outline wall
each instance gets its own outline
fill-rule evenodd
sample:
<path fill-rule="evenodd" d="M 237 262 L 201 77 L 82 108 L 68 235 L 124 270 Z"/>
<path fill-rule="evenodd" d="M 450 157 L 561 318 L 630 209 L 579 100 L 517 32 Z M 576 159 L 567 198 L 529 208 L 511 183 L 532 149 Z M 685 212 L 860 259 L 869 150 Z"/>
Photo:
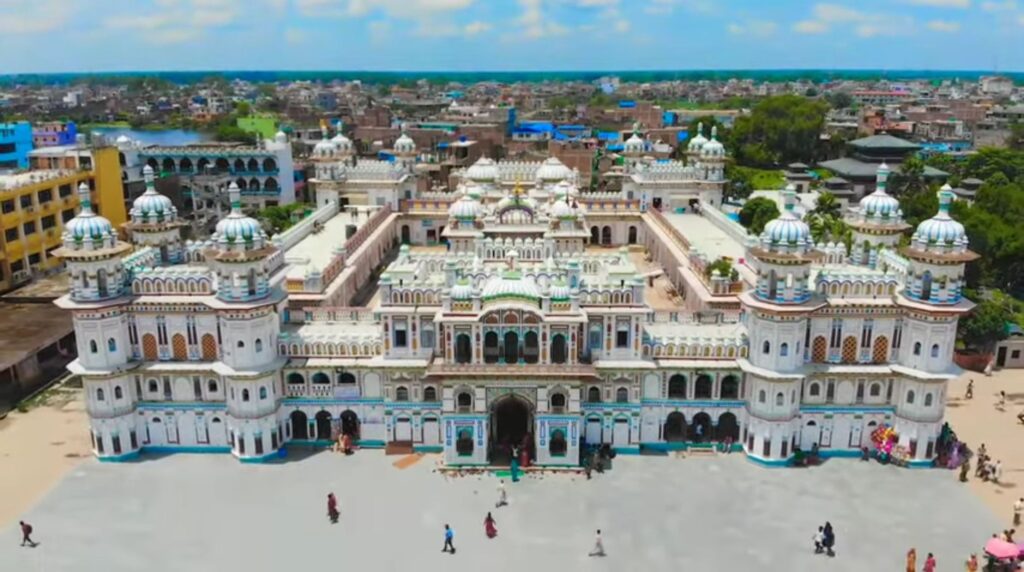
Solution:
<path fill-rule="evenodd" d="M 26 169 L 29 165 L 28 153 L 33 147 L 32 126 L 26 122 L 18 123 L 0 123 L 0 169 Z"/>

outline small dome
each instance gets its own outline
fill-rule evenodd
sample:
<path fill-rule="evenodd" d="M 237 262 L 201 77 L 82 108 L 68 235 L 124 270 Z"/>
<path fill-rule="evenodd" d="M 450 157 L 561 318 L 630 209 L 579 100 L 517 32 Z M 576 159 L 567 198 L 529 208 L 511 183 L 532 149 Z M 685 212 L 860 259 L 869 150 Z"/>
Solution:
<path fill-rule="evenodd" d="M 535 302 L 540 299 L 540 294 L 535 281 L 526 279 L 516 272 L 507 272 L 500 276 L 492 278 L 485 284 L 482 294 L 483 300 L 508 299 L 518 299 Z"/>
<path fill-rule="evenodd" d="M 571 292 L 570 288 L 563 279 L 559 279 L 550 287 L 550 297 L 552 301 L 568 301 L 570 298 Z"/>
<path fill-rule="evenodd" d="M 952 188 L 948 184 L 943 186 L 939 193 L 939 211 L 935 216 L 922 222 L 915 231 L 912 238 L 912 248 L 920 250 L 934 249 L 934 247 L 967 247 L 967 238 L 964 226 L 950 217 L 949 212 L 950 205 L 953 199 Z"/>
<path fill-rule="evenodd" d="M 275 142 L 280 143 L 286 143 L 287 141 L 287 136 L 283 131 L 279 131 L 275 134 L 274 138 Z"/>
<path fill-rule="evenodd" d="M 550 157 L 543 162 L 536 172 L 536 178 L 541 181 L 554 182 L 568 180 L 572 178 L 573 174 L 572 170 L 555 157 Z"/>
<path fill-rule="evenodd" d="M 688 144 L 688 152 L 693 153 L 700 152 L 703 147 L 708 141 L 703 135 L 703 122 L 698 123 L 698 130 L 696 136 L 691 138 Z"/>
<path fill-rule="evenodd" d="M 144 193 L 133 201 L 133 205 L 130 214 L 134 222 L 139 223 L 168 222 L 172 221 L 176 218 L 177 212 L 170 198 L 158 193 L 155 188 L 154 173 L 150 165 L 146 165 L 143 169 L 146 189 Z"/>
<path fill-rule="evenodd" d="M 496 163 L 491 158 L 481 158 L 468 168 L 462 177 L 465 179 L 478 182 L 493 182 L 499 179 L 499 171 Z"/>
<path fill-rule="evenodd" d="M 122 134 L 115 139 L 115 144 L 119 146 L 131 144 L 131 140 L 127 135 Z"/>
<path fill-rule="evenodd" d="M 886 187 L 889 170 L 888 166 L 883 163 L 877 170 L 876 190 L 859 201 L 859 213 L 866 218 L 876 218 L 897 220 L 901 217 L 900 204 L 897 199 L 887 194 Z"/>
<path fill-rule="evenodd" d="M 86 183 L 82 182 L 78 188 L 81 210 L 77 215 L 65 224 L 64 238 L 79 242 L 89 239 L 96 240 L 101 240 L 115 237 L 113 228 L 109 220 L 93 212 L 91 206 L 90 190 Z"/>
<path fill-rule="evenodd" d="M 352 141 L 339 131 L 330 141 L 338 152 L 347 153 L 352 150 Z"/>
<path fill-rule="evenodd" d="M 403 131 L 400 136 L 396 141 L 394 145 L 394 151 L 403 154 L 410 154 L 415 153 L 416 149 L 415 141 Z"/>
<path fill-rule="evenodd" d="M 624 143 L 624 153 L 629 154 L 635 154 L 637 155 L 642 154 L 645 150 L 645 141 L 635 133 Z"/>
<path fill-rule="evenodd" d="M 559 219 L 570 219 L 576 217 L 576 212 L 568 202 L 563 197 L 553 203 L 549 213 L 551 217 Z"/>
<path fill-rule="evenodd" d="M 231 203 L 231 212 L 224 218 L 217 223 L 215 232 L 212 238 L 218 243 L 225 244 L 240 242 L 253 245 L 257 248 L 261 247 L 266 235 L 258 221 L 242 213 L 240 191 L 236 183 L 232 182 L 229 187 L 229 195 Z"/>
<path fill-rule="evenodd" d="M 712 136 L 710 140 L 703 144 L 700 150 L 700 154 L 702 158 L 721 158 L 725 156 L 725 149 L 723 144 L 717 140 L 717 126 L 712 128 Z"/>
<path fill-rule="evenodd" d="M 795 204 L 795 187 L 791 184 L 783 193 L 785 204 L 781 215 L 767 223 L 760 237 L 763 246 L 773 251 L 778 247 L 784 247 L 805 248 L 811 245 L 810 227 L 797 217 L 793 211 Z"/>
<path fill-rule="evenodd" d="M 337 152 L 337 147 L 333 142 L 326 138 L 326 133 L 325 131 L 324 138 L 315 145 L 313 151 L 313 156 L 319 158 L 330 158 L 336 156 Z"/>
<path fill-rule="evenodd" d="M 448 214 L 450 218 L 470 222 L 475 220 L 482 215 L 483 210 L 481 204 L 476 200 L 467 195 L 463 195 L 460 199 L 456 201 L 450 206 Z"/>
<path fill-rule="evenodd" d="M 496 206 L 496 210 L 499 212 L 515 208 L 524 209 L 532 211 L 536 211 L 537 202 L 527 196 L 517 192 L 506 196 L 499 201 Z"/>
<path fill-rule="evenodd" d="M 452 300 L 464 301 L 471 300 L 473 296 L 473 288 L 471 282 L 466 278 L 461 278 L 451 289 L 451 293 L 450 293 Z"/>

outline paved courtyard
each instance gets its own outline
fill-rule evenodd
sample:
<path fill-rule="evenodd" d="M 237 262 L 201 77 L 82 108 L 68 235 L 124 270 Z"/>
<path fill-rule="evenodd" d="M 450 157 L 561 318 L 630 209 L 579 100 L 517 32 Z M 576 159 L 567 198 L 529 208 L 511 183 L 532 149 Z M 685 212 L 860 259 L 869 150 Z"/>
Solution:
<path fill-rule="evenodd" d="M 908 546 L 936 554 L 941 569 L 955 569 L 1000 526 L 994 515 L 947 471 L 898 469 L 850 460 L 835 460 L 815 469 L 764 469 L 737 455 L 711 458 L 617 457 L 614 470 L 588 481 L 566 475 L 545 475 L 509 485 L 510 506 L 494 511 L 496 479 L 490 476 L 445 477 L 434 471 L 437 457 L 429 455 L 404 470 L 392 466 L 398 458 L 369 450 L 348 458 L 325 452 L 282 464 L 241 465 L 228 456 L 178 455 L 119 465 L 85 461 L 25 517 L 36 526 L 38 548 L 20 548 L 16 521 L 0 532 L 0 571 L 160 571 L 333 569 L 445 571 L 470 570 L 787 570 L 872 571 L 899 570 Z M 828 519 L 836 526 L 837 558 L 812 555 L 810 538 L 817 525 Z M 325 516 L 325 493 L 333 490 L 340 497 L 342 521 L 331 527 Z M 447 521 L 456 531 L 457 556 L 441 554 L 442 527 Z M 603 528 L 608 558 L 588 559 L 594 528 Z M 481 521 L 490 509 L 498 522 L 499 537 L 486 539 Z"/>

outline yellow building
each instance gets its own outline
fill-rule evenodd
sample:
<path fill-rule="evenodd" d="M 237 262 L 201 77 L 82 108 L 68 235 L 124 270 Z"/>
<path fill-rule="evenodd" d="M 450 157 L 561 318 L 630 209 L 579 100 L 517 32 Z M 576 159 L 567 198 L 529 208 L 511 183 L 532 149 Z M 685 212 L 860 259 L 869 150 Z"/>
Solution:
<path fill-rule="evenodd" d="M 0 176 L 0 278 L 0 291 L 5 291 L 29 280 L 34 276 L 60 269 L 61 261 L 50 253 L 61 246 L 64 223 L 76 215 L 79 205 L 77 188 L 83 181 L 90 186 L 95 209 L 117 226 L 127 221 L 117 148 L 90 149 L 87 161 L 83 156 L 66 156 L 51 164 L 49 168 Z"/>

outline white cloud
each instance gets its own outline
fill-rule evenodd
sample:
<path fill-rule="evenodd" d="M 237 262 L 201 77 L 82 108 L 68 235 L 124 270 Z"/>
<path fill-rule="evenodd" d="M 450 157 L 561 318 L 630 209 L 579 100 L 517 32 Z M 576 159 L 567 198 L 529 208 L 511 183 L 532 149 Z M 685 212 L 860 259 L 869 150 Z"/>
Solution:
<path fill-rule="evenodd" d="M 473 36 L 490 31 L 493 27 L 490 23 L 479 21 L 474 21 L 464 26 L 463 33 L 468 36 Z"/>
<path fill-rule="evenodd" d="M 384 44 L 390 39 L 392 30 L 390 22 L 383 20 L 378 20 L 376 21 L 372 21 L 367 25 L 369 32 L 371 43 L 377 45 Z"/>
<path fill-rule="evenodd" d="M 427 18 L 440 12 L 446 12 L 462 10 L 472 6 L 476 0 L 295 0 L 296 9 L 304 16 L 313 18 L 330 17 L 361 17 L 377 11 L 383 12 L 390 17 L 402 19 L 418 19 Z"/>
<path fill-rule="evenodd" d="M 941 8 L 953 8 L 964 9 L 969 8 L 971 4 L 971 0 L 904 0 L 905 3 L 920 6 L 925 6 Z"/>
<path fill-rule="evenodd" d="M 631 23 L 627 20 L 618 20 L 614 25 L 615 31 L 619 33 L 624 33 L 628 32 L 631 28 Z"/>
<path fill-rule="evenodd" d="M 227 26 L 234 23 L 242 16 L 244 0 L 158 0 L 155 4 L 157 10 L 151 13 L 111 16 L 104 21 L 104 28 L 139 32 L 144 41 L 155 44 L 172 44 L 181 43 L 199 38 L 209 29 Z"/>
<path fill-rule="evenodd" d="M 824 22 L 811 20 L 804 20 L 796 23 L 793 27 L 794 31 L 805 34 L 821 34 L 827 32 L 829 29 L 828 25 Z"/>
<path fill-rule="evenodd" d="M 777 23 L 770 21 L 749 21 L 742 24 L 732 22 L 727 27 L 727 31 L 733 35 L 739 35 L 763 38 L 771 36 L 775 34 L 778 28 Z"/>
<path fill-rule="evenodd" d="M 7 34 L 32 34 L 52 31 L 64 27 L 80 7 L 80 1 L 72 0 L 0 0 L 0 33 Z"/>
<path fill-rule="evenodd" d="M 954 33 L 959 31 L 961 27 L 960 23 L 956 22 L 939 20 L 932 20 L 927 23 L 927 27 L 931 30 L 946 33 Z"/>
<path fill-rule="evenodd" d="M 284 38 L 286 43 L 293 45 L 302 44 L 306 42 L 307 38 L 307 31 L 297 28 L 286 28 L 284 32 Z"/>
<path fill-rule="evenodd" d="M 614 6 L 618 4 L 620 0 L 577 0 L 577 5 L 583 7 L 593 7 L 610 6 Z"/>
<path fill-rule="evenodd" d="M 814 6 L 812 19 L 797 22 L 793 27 L 796 32 L 807 34 L 819 34 L 831 31 L 834 26 L 847 31 L 851 30 L 860 37 L 867 38 L 883 35 L 892 36 L 903 35 L 912 31 L 914 27 L 914 20 L 907 16 L 878 12 L 864 12 L 837 4 L 819 3 Z"/>
<path fill-rule="evenodd" d="M 145 39 L 151 43 L 160 45 L 185 43 L 197 39 L 200 35 L 200 31 L 195 28 L 182 28 L 169 28 L 159 29 L 146 34 Z"/>
<path fill-rule="evenodd" d="M 1016 0 L 1006 0 L 1002 1 L 989 1 L 983 2 L 981 6 L 984 11 L 991 12 L 1014 11 L 1017 9 L 1018 5 Z"/>
<path fill-rule="evenodd" d="M 569 32 L 568 28 L 551 19 L 544 9 L 544 0 L 517 0 L 523 11 L 517 21 L 522 27 L 523 38 L 532 39 L 537 39 L 545 37 L 565 35 Z"/>

